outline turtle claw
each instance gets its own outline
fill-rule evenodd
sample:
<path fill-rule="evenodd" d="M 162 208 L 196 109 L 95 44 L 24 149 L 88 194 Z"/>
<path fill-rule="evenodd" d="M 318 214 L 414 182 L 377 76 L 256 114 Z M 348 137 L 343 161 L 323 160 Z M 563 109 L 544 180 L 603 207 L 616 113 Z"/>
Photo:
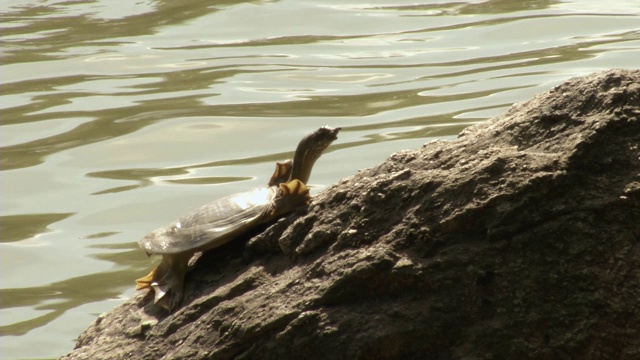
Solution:
<path fill-rule="evenodd" d="M 162 285 L 157 282 L 154 282 L 149 286 L 153 289 L 154 293 L 154 303 L 157 304 L 166 295 L 169 290 L 167 285 Z"/>
<path fill-rule="evenodd" d="M 170 312 L 177 308 L 180 304 L 183 296 L 183 292 L 171 287 L 167 284 L 160 284 L 157 282 L 150 284 L 154 291 L 154 304 L 158 305 Z"/>

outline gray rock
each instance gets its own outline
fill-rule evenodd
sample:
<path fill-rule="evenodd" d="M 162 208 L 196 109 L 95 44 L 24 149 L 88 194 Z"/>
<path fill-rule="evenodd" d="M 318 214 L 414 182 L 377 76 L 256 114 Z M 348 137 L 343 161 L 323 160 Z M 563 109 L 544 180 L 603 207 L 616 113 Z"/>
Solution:
<path fill-rule="evenodd" d="M 400 151 L 375 168 L 364 170 L 319 194 L 308 211 L 299 211 L 262 230 L 203 255 L 188 276 L 182 308 L 170 314 L 154 311 L 142 292 L 97 320 L 79 337 L 76 349 L 62 359 L 594 359 L 640 359 L 640 70 L 613 70 L 573 79 L 510 110 L 495 119 L 466 129 L 456 141 L 432 141 L 419 150 Z"/>

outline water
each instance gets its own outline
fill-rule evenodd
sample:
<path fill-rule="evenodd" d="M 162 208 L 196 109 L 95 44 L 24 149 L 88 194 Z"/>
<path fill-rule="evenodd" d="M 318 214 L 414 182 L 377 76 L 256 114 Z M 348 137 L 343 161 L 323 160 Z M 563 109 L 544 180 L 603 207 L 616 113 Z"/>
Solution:
<path fill-rule="evenodd" d="M 465 127 L 503 112 L 511 103 L 523 101 L 571 77 L 614 67 L 637 68 L 640 57 L 640 1 L 422 1 L 355 2 L 299 0 L 240 2 L 94 0 L 80 2 L 15 0 L 0 2 L 2 53 L 0 75 L 1 143 L 0 252 L 0 355 L 3 359 L 56 358 L 72 349 L 75 337 L 99 315 L 133 295 L 134 279 L 147 273 L 152 263 L 137 247 L 136 241 L 153 229 L 202 204 L 223 195 L 265 184 L 272 172 L 274 162 L 289 157 L 301 136 L 322 125 L 343 126 L 339 139 L 317 163 L 311 181 L 314 192 L 385 159 L 390 153 L 437 139 L 451 139 Z"/>

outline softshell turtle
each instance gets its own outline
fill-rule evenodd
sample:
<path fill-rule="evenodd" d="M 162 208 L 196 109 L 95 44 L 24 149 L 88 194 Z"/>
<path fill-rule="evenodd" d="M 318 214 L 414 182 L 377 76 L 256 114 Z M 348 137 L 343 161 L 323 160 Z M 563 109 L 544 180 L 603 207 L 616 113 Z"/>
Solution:
<path fill-rule="evenodd" d="M 309 190 L 306 185 L 313 166 L 326 148 L 336 139 L 340 128 L 322 127 L 301 140 L 295 152 L 294 159 L 276 165 L 276 170 L 267 187 L 257 189 L 224 197 L 203 206 L 180 218 L 166 227 L 159 228 L 150 233 L 138 242 L 141 248 L 149 255 L 162 255 L 161 263 L 148 275 L 136 280 L 136 290 L 150 288 L 154 293 L 154 302 L 170 311 L 176 308 L 182 300 L 184 280 L 190 258 L 197 252 L 206 251 L 220 246 L 258 225 L 270 222 L 302 205 L 309 204 Z"/>

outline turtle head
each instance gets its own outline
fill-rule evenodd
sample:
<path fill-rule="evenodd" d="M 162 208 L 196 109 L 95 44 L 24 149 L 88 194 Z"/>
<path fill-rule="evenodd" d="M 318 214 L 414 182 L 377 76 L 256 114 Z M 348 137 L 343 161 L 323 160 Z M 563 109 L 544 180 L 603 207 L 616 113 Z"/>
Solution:
<path fill-rule="evenodd" d="M 337 134 L 341 129 L 340 127 L 332 128 L 325 126 L 304 137 L 299 143 L 295 153 L 289 181 L 294 180 L 299 180 L 306 184 L 310 177 L 311 171 L 315 163 L 325 150 L 333 141 L 337 139 Z"/>

